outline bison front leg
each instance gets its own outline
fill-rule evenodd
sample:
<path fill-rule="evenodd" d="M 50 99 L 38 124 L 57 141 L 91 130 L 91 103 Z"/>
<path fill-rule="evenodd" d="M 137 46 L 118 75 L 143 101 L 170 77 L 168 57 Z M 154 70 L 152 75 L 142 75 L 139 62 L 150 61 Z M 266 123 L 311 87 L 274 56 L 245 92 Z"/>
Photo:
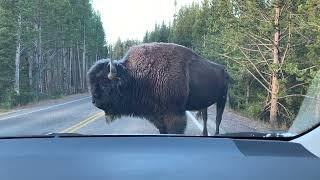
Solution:
<path fill-rule="evenodd" d="M 186 127 L 187 123 L 187 119 L 185 113 L 180 113 L 175 114 L 168 114 L 163 116 L 163 120 L 167 131 L 167 133 L 172 134 L 184 134 Z"/>
<path fill-rule="evenodd" d="M 163 120 L 163 118 L 164 117 L 155 115 L 153 116 L 146 116 L 147 119 L 158 129 L 160 134 L 168 134 L 168 133 Z"/>

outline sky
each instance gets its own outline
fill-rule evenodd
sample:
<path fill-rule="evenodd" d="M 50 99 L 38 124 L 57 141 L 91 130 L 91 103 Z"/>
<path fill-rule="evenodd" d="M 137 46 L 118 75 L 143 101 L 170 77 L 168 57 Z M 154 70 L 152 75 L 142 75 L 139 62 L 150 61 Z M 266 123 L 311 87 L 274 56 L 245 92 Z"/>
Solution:
<path fill-rule="evenodd" d="M 162 23 L 163 20 L 166 23 L 172 22 L 175 9 L 174 4 L 174 0 L 92 0 L 93 7 L 101 16 L 102 21 L 103 25 L 106 35 L 106 39 L 108 43 L 115 43 L 120 36 L 121 40 L 133 39 L 138 40 L 142 40 L 144 35 L 147 30 L 151 31 L 154 27 L 155 23 Z M 200 2 L 202 0 L 177 0 L 177 12 L 180 7 L 186 5 L 190 5 L 193 1 Z"/>

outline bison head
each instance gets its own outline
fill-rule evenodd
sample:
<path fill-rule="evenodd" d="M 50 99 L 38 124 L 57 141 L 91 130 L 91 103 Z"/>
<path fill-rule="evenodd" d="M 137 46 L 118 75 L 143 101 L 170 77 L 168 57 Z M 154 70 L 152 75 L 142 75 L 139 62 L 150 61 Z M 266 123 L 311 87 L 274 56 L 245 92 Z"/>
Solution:
<path fill-rule="evenodd" d="M 104 59 L 96 62 L 90 69 L 87 75 L 89 85 L 89 89 L 92 96 L 92 103 L 98 108 L 103 110 L 110 115 L 114 114 L 118 114 L 119 108 L 123 100 L 123 91 L 125 88 L 125 83 L 128 81 L 125 77 L 125 68 L 119 63 L 115 63 L 109 59 Z"/>

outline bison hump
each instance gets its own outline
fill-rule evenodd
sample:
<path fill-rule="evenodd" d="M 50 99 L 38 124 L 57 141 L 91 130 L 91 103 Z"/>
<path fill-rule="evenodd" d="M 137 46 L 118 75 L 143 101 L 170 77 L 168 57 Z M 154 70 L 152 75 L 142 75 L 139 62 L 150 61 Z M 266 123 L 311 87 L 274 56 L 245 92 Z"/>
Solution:
<path fill-rule="evenodd" d="M 145 96 L 150 98 L 164 109 L 168 111 L 184 110 L 189 91 L 189 74 L 188 65 L 190 62 L 190 56 L 188 57 L 189 52 L 184 52 L 188 49 L 171 44 L 157 43 L 151 43 L 151 44 L 136 46 L 130 49 L 125 59 L 126 66 L 133 77 L 144 85 Z"/>

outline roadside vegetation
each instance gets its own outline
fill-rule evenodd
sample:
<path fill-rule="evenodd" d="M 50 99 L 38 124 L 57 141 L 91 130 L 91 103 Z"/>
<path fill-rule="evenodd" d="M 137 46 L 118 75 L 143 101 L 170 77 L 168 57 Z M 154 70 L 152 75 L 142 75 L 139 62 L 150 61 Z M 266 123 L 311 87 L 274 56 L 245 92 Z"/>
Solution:
<path fill-rule="evenodd" d="M 306 96 L 308 88 L 320 68 L 320 4 L 318 0 L 271 0 L 267 1 L 237 0 L 224 1 L 220 0 L 204 0 L 200 4 L 196 3 L 182 8 L 174 15 L 174 21 L 169 24 L 155 24 L 154 30 L 145 33 L 143 42 L 171 42 L 187 46 L 208 59 L 226 66 L 232 78 L 229 90 L 229 101 L 231 108 L 247 116 L 269 123 L 275 128 L 279 126 L 289 127 L 297 115 L 303 99 L 306 98 L 317 99 L 314 109 L 320 109 L 320 97 L 310 97 Z"/>

